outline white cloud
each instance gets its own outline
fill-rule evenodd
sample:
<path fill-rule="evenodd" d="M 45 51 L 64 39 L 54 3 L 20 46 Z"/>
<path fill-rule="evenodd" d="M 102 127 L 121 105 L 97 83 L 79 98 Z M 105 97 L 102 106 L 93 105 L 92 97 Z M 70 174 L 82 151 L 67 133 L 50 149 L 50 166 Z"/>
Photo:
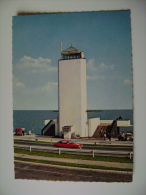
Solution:
<path fill-rule="evenodd" d="M 93 59 L 89 59 L 87 63 L 87 69 L 91 72 L 95 73 L 96 72 L 109 70 L 113 70 L 115 67 L 115 65 L 114 64 L 110 65 L 109 66 L 103 63 L 99 64 L 101 65 L 95 66 L 95 60 Z"/>
<path fill-rule="evenodd" d="M 41 63 L 43 65 L 41 66 L 48 64 L 52 63 L 51 62 L 51 60 L 49 59 L 44 59 L 41 57 L 40 57 L 37 59 L 32 58 L 28 56 L 25 56 L 18 61 L 20 62 L 22 66 L 29 67 L 40 67 Z"/>
<path fill-rule="evenodd" d="M 21 86 L 20 82 L 18 82 L 19 88 L 18 86 L 14 86 L 13 97 L 13 108 L 17 110 L 18 109 L 32 109 L 32 110 L 37 108 L 38 109 L 54 109 L 53 106 L 56 106 L 58 102 L 58 83 L 56 82 L 49 82 L 42 86 L 31 88 L 24 87 L 24 88 L 19 86 Z"/>
<path fill-rule="evenodd" d="M 39 86 L 34 86 L 33 84 L 33 87 L 26 87 L 25 83 L 21 81 L 21 76 L 20 78 L 16 77 L 13 74 L 13 89 L 15 94 L 16 92 L 20 94 L 20 93 L 25 94 L 32 94 L 36 95 L 46 93 L 46 92 L 49 93 L 54 93 L 54 91 L 58 90 L 58 82 L 48 82 L 43 85 L 38 87 Z"/>
<path fill-rule="evenodd" d="M 89 59 L 87 63 L 87 68 L 91 71 L 95 71 L 94 63 L 94 59 Z"/>
<path fill-rule="evenodd" d="M 116 67 L 115 66 L 114 64 L 110 65 L 109 66 L 104 64 L 105 63 L 101 63 L 99 66 L 100 71 L 101 70 L 105 70 L 103 71 L 108 70 L 112 70 Z"/>
<path fill-rule="evenodd" d="M 132 83 L 132 81 L 128 79 L 126 79 L 122 82 L 126 85 L 128 85 Z"/>
<path fill-rule="evenodd" d="M 115 66 L 113 63 L 110 67 L 111 71 L 112 70 L 116 67 Z"/>
<path fill-rule="evenodd" d="M 25 87 L 25 84 L 24 83 L 20 81 L 21 80 L 13 75 L 13 86 L 20 89 Z"/>
<path fill-rule="evenodd" d="M 24 88 L 25 86 L 25 84 L 21 82 L 17 82 L 16 85 L 16 87 L 19 87 Z"/>
<path fill-rule="evenodd" d="M 106 64 L 102 62 L 100 65 L 94 65 L 96 64 L 94 59 L 90 59 L 89 61 L 88 59 L 87 66 L 87 80 L 90 81 L 94 81 L 99 80 L 104 81 L 107 77 L 111 77 L 114 74 L 113 71 L 115 67 L 115 65 L 114 64 L 110 65 L 106 65 Z"/>
<path fill-rule="evenodd" d="M 40 57 L 36 59 L 32 58 L 28 56 L 23 56 L 25 57 L 21 58 L 17 64 L 17 68 L 21 69 L 25 70 L 24 69 L 34 74 L 37 73 L 45 73 L 47 71 L 52 72 L 53 70 L 53 72 L 57 71 L 57 67 L 51 66 L 51 60 L 49 59 L 45 59 L 41 57 Z"/>
<path fill-rule="evenodd" d="M 87 70 L 89 70 L 92 74 L 93 72 L 93 74 L 98 72 L 98 74 L 100 70 L 101 71 L 108 69 L 109 67 L 103 63 L 102 63 L 98 66 L 99 65 L 95 65 L 95 60 L 93 59 L 89 59 L 87 63 Z"/>
<path fill-rule="evenodd" d="M 47 93 L 48 94 L 52 94 L 56 91 L 58 90 L 58 83 L 56 82 L 50 82 L 46 83 L 44 86 L 38 87 L 36 87 L 32 89 L 29 88 L 25 89 L 25 93 L 30 94 L 34 95 L 32 96 L 37 96 L 42 95 Z"/>
<path fill-rule="evenodd" d="M 100 69 L 107 69 L 109 67 L 103 63 L 102 62 L 99 66 Z"/>
<path fill-rule="evenodd" d="M 56 82 L 49 82 L 40 89 L 43 91 L 51 91 L 58 88 L 58 83 Z"/>
<path fill-rule="evenodd" d="M 103 75 L 98 75 L 88 76 L 87 74 L 87 80 L 89 81 L 93 81 L 101 79 L 99 80 L 105 80 L 105 76 Z"/>

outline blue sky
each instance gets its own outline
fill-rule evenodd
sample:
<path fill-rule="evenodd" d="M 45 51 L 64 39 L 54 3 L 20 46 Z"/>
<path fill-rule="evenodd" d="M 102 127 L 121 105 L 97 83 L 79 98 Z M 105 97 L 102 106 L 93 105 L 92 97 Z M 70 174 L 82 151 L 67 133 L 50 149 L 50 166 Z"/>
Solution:
<path fill-rule="evenodd" d="M 87 109 L 131 109 L 133 104 L 132 93 L 132 63 L 130 11 L 104 11 L 92 12 L 70 13 L 60 13 L 52 14 L 13 16 L 13 98 L 13 110 L 53 110 L 58 109 L 58 61 L 60 58 L 60 42 L 63 42 L 63 50 L 66 49 L 72 45 L 78 49 L 84 51 L 87 64 Z"/>

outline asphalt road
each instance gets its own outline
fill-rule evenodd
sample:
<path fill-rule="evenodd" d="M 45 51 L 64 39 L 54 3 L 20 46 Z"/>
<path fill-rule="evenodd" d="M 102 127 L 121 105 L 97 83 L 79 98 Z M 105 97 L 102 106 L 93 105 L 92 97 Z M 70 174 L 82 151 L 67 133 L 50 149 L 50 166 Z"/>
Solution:
<path fill-rule="evenodd" d="M 133 147 L 132 146 L 126 147 L 127 146 L 123 147 L 125 146 L 121 147 L 117 147 L 119 146 L 115 147 L 104 146 L 92 145 L 94 146 L 83 145 L 83 149 L 97 150 L 101 150 L 114 151 L 133 151 Z M 47 143 L 39 143 L 35 142 L 19 141 L 14 141 L 15 144 L 27 145 L 30 146 L 30 143 L 31 143 L 32 146 L 47 146 L 52 147 L 50 146 L 55 147 L 51 144 Z"/>
<path fill-rule="evenodd" d="M 74 181 L 93 182 L 132 182 L 132 174 L 126 173 L 122 173 L 116 172 L 118 173 L 112 172 L 87 169 L 71 168 L 55 166 L 47 165 L 41 165 L 25 162 L 17 162 L 19 161 L 15 162 L 15 179 L 20 179 L 35 180 L 39 180 L 58 181 Z"/>

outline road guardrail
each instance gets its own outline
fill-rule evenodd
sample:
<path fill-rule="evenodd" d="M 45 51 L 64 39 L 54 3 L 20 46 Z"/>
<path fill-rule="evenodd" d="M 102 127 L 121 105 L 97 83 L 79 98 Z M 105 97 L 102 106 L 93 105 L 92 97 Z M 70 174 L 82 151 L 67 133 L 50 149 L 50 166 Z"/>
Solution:
<path fill-rule="evenodd" d="M 114 141 L 96 140 L 86 140 L 76 139 L 72 139 L 74 142 L 79 143 L 85 144 L 87 145 L 91 144 L 89 145 L 116 145 L 129 146 L 133 146 L 133 141 L 117 141 L 119 140 Z M 54 143 L 59 141 L 62 139 L 55 138 L 52 139 L 50 138 L 33 137 L 26 137 L 20 136 L 22 137 L 15 136 L 14 139 L 17 140 L 29 141 L 30 142 L 32 141 L 37 143 L 38 142 Z"/>
<path fill-rule="evenodd" d="M 82 153 L 83 154 L 88 154 L 92 155 L 93 159 L 95 155 L 107 155 L 118 156 L 116 155 L 123 156 L 127 156 L 131 159 L 133 155 L 133 152 L 129 151 L 131 152 L 123 151 L 113 151 L 101 150 L 103 151 L 99 150 L 92 150 L 88 149 L 88 150 L 83 149 L 79 149 L 65 148 L 50 147 L 42 146 L 38 146 L 40 147 L 33 145 L 28 145 L 30 146 L 26 145 L 14 144 L 14 147 L 19 148 L 27 148 L 30 152 L 34 149 L 41 150 L 54 151 L 58 153 L 59 155 L 63 152 L 68 152 L 80 154 Z"/>

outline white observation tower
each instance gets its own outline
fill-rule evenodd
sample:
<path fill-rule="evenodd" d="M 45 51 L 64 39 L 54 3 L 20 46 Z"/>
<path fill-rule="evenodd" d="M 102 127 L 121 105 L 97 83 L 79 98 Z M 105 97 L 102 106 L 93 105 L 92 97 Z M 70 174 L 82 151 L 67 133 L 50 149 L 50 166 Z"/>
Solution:
<path fill-rule="evenodd" d="M 59 119 L 49 119 L 45 120 L 45 125 L 41 132 L 42 135 L 57 136 L 64 137 L 65 139 L 76 138 L 77 136 L 84 137 L 92 137 L 96 138 L 101 136 L 104 132 L 108 135 L 109 134 L 114 137 L 118 136 L 120 127 L 130 127 L 130 120 L 121 120 L 116 119 L 116 120 L 112 119 L 108 120 L 100 120 L 100 118 L 93 118 L 87 119 L 87 105 L 86 82 L 86 60 L 83 52 L 79 50 L 72 46 L 63 51 L 62 50 L 62 42 L 61 44 L 61 58 L 58 63 L 58 79 L 59 91 L 58 96 L 59 108 Z"/>
<path fill-rule="evenodd" d="M 65 50 L 61 52 L 61 59 L 60 59 L 58 64 L 59 72 L 59 82 L 58 80 L 59 86 L 59 134 L 60 136 L 64 135 L 64 138 L 70 138 L 72 134 L 73 135 L 78 135 L 81 137 L 86 137 L 88 133 L 86 132 L 88 131 L 87 124 L 87 104 L 86 83 L 86 60 L 83 52 L 71 46 Z"/>

